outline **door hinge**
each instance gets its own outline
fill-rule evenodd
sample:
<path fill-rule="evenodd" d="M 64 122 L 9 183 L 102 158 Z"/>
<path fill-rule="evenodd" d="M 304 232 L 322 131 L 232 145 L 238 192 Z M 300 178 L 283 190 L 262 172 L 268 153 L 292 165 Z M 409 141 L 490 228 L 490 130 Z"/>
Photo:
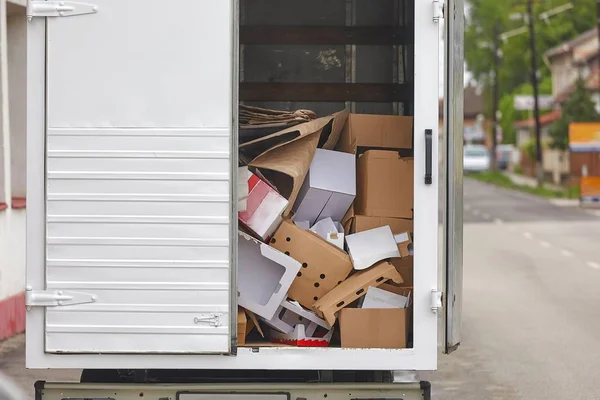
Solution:
<path fill-rule="evenodd" d="M 93 303 L 97 301 L 97 296 L 92 294 L 59 290 L 34 290 L 30 287 L 27 287 L 26 292 L 26 306 L 28 311 L 33 307 L 53 307 L 68 306 L 82 304 Z"/>
<path fill-rule="evenodd" d="M 438 23 L 442 20 L 444 19 L 444 4 L 443 0 L 433 0 L 433 21 L 434 23 Z"/>
<path fill-rule="evenodd" d="M 443 308 L 443 292 L 435 289 L 431 291 L 431 311 L 436 315 L 438 310 Z"/>
<path fill-rule="evenodd" d="M 220 319 L 223 314 L 218 313 L 220 314 L 210 313 L 212 314 L 201 314 L 200 316 L 194 317 L 194 323 L 196 324 L 208 323 L 210 326 L 217 327 L 221 326 L 221 322 Z"/>
<path fill-rule="evenodd" d="M 97 5 L 68 1 L 51 1 L 29 0 L 27 4 L 27 17 L 28 21 L 31 21 L 33 17 L 64 17 L 89 14 L 97 13 L 99 9 Z"/>

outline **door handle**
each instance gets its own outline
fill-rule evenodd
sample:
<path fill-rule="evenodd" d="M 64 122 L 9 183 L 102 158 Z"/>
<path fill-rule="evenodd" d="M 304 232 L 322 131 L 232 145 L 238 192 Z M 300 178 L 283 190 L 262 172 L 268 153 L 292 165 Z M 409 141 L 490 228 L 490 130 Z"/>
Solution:
<path fill-rule="evenodd" d="M 432 185 L 432 147 L 433 133 L 431 129 L 426 129 L 425 132 L 425 185 Z"/>

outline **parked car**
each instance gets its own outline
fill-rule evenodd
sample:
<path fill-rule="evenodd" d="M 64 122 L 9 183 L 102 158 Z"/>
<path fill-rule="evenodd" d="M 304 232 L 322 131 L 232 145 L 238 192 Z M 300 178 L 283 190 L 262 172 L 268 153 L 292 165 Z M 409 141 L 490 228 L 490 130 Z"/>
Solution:
<path fill-rule="evenodd" d="M 464 147 L 463 162 L 463 168 L 465 172 L 481 172 L 490 170 L 491 159 L 489 151 L 484 145 L 467 145 Z"/>

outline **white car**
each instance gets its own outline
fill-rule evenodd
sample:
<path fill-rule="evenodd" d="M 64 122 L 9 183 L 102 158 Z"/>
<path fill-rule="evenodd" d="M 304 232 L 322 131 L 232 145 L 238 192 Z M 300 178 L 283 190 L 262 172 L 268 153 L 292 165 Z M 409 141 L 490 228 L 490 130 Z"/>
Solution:
<path fill-rule="evenodd" d="M 463 166 L 464 172 L 478 172 L 489 171 L 491 163 L 491 159 L 489 151 L 485 146 L 481 145 L 467 145 L 464 147 L 463 162 Z"/>

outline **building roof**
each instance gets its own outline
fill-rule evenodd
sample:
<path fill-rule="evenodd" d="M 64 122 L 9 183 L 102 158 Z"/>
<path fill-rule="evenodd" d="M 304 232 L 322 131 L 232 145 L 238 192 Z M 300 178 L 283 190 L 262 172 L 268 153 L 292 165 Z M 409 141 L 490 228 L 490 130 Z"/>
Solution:
<path fill-rule="evenodd" d="M 540 122 L 541 126 L 545 126 L 553 123 L 561 117 L 561 110 L 554 110 L 544 114 L 540 116 Z M 535 126 L 535 118 L 529 118 L 529 119 L 518 121 L 513 126 L 518 129 L 531 128 Z"/>
<path fill-rule="evenodd" d="M 599 67 L 597 62 L 589 63 L 591 67 L 589 76 L 585 80 L 585 85 L 586 89 L 591 90 L 596 90 L 600 89 L 600 72 Z M 574 92 L 576 87 L 576 83 L 574 82 L 561 92 L 556 95 L 554 99 L 556 103 L 562 103 Z"/>
<path fill-rule="evenodd" d="M 552 48 L 545 53 L 545 56 L 549 59 L 572 51 L 574 47 L 588 40 L 592 39 L 598 35 L 597 28 L 593 28 L 570 40 L 562 43 L 556 47 Z"/>

